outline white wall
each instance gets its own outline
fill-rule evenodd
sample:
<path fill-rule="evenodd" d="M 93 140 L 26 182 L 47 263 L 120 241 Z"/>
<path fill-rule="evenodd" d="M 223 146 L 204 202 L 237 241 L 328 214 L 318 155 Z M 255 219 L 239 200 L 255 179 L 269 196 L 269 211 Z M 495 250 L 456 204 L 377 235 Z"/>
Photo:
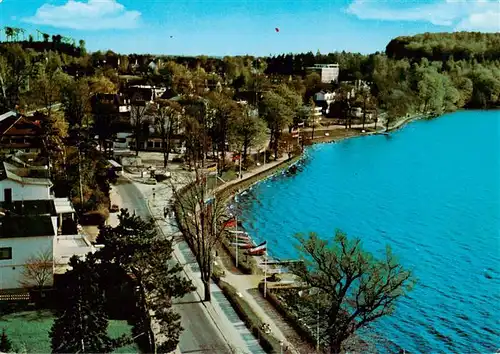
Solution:
<path fill-rule="evenodd" d="M 3 179 L 5 180 L 0 181 L 0 202 L 4 202 L 5 192 L 4 194 L 4 189 L 11 188 L 12 190 L 12 197 L 13 201 L 32 200 L 42 200 L 51 199 L 50 191 L 50 187 L 45 185 L 23 185 L 19 182 L 8 179 Z"/>
<path fill-rule="evenodd" d="M 14 289 L 22 287 L 20 283 L 23 279 L 22 274 L 24 269 L 24 265 L 29 258 L 47 250 L 50 250 L 51 254 L 53 254 L 53 242 L 54 236 L 44 236 L 40 237 L 0 238 L 0 247 L 12 247 L 12 260 L 0 260 L 0 289 Z M 53 279 L 51 279 L 48 285 L 52 284 Z"/>

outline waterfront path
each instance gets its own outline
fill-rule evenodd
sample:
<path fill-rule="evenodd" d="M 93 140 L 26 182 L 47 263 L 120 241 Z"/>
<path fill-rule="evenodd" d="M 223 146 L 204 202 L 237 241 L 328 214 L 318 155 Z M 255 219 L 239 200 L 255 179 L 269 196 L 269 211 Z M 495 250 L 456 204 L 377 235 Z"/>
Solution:
<path fill-rule="evenodd" d="M 175 302 L 174 307 L 181 315 L 181 322 L 185 330 L 181 335 L 181 340 L 178 351 L 183 352 L 250 353 L 260 354 L 264 352 L 257 340 L 241 321 L 229 302 L 215 283 L 211 285 L 212 297 L 212 302 L 202 302 L 203 294 L 203 286 L 199 269 L 192 251 L 184 240 L 180 237 L 176 237 L 174 252 L 175 257 L 182 266 L 186 276 L 193 281 L 196 291 Z M 126 174 L 124 175 L 134 182 L 128 184 L 128 194 L 134 195 L 126 201 L 122 193 L 118 192 L 122 197 L 122 207 L 128 208 L 132 212 L 136 211 L 141 216 L 154 218 L 161 232 L 165 237 L 180 236 L 175 226 L 175 220 L 170 217 L 164 219 L 164 207 L 170 204 L 172 194 L 170 182 L 151 185 L 140 183 L 140 175 Z M 185 171 L 176 170 L 172 172 L 173 184 L 178 188 L 185 184 L 187 180 Z M 137 199 L 141 199 L 146 209 L 137 209 L 142 203 Z M 136 189 L 132 194 L 129 189 Z"/>
<path fill-rule="evenodd" d="M 133 182 L 130 187 L 125 188 L 129 192 L 123 191 L 124 187 L 119 187 L 112 194 L 112 203 L 127 208 L 131 211 L 136 211 L 139 206 L 139 215 L 146 217 L 151 216 L 155 219 L 160 230 L 166 236 L 176 235 L 178 241 L 175 246 L 174 254 L 177 259 L 184 269 L 186 276 L 192 280 L 197 289 L 190 300 L 182 299 L 176 304 L 176 310 L 180 312 L 183 319 L 182 324 L 186 330 L 181 337 L 179 348 L 181 352 L 193 352 L 201 350 L 214 350 L 218 352 L 227 352 L 229 348 L 238 353 L 260 353 L 264 352 L 253 335 L 249 332 L 217 285 L 212 284 L 212 303 L 201 302 L 203 291 L 199 269 L 194 256 L 175 226 L 175 220 L 170 217 L 164 219 L 164 208 L 170 205 L 172 197 L 171 182 L 149 185 L 141 182 L 140 175 L 125 173 L 126 178 Z M 264 277 L 257 275 L 249 275 L 235 274 L 226 269 L 224 280 L 235 288 L 244 298 L 264 323 L 268 323 L 274 336 L 284 343 L 283 347 L 288 349 L 286 353 L 312 352 L 308 344 L 301 343 L 300 338 L 297 334 L 259 293 L 258 284 Z M 249 171 L 243 171 L 241 178 L 224 183 L 215 189 L 219 191 L 253 177 L 258 174 L 275 167 L 287 160 L 286 156 L 277 160 L 268 162 Z M 173 185 L 179 188 L 188 182 L 188 173 L 178 169 L 172 171 Z M 417 117 L 413 116 L 400 119 L 389 127 L 389 131 L 394 130 Z M 117 224 L 114 214 L 109 220 L 111 224 Z M 199 308 L 198 314 L 193 314 L 193 306 Z M 224 347 L 217 338 L 221 338 L 227 343 Z M 381 126 L 380 132 L 386 132 L 385 126 Z M 218 264 L 223 267 L 223 262 L 219 261 Z M 135 188 L 134 192 L 130 192 L 130 188 Z"/>
<path fill-rule="evenodd" d="M 222 184 L 215 188 L 215 192 L 217 192 L 231 186 L 251 178 L 260 173 L 266 171 L 275 167 L 287 160 L 287 156 L 283 156 L 283 157 L 269 162 L 260 166 L 258 166 L 249 171 L 243 171 L 241 178 L 232 180 Z"/>

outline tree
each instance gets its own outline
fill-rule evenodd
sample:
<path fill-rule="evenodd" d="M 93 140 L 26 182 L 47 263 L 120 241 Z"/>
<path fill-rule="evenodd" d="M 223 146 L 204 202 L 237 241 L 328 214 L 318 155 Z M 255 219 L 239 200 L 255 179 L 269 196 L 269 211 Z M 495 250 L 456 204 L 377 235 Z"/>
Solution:
<path fill-rule="evenodd" d="M 154 112 L 156 128 L 160 135 L 162 140 L 162 147 L 164 159 L 164 168 L 167 167 L 169 155 L 171 147 L 171 143 L 174 132 L 178 131 L 180 123 L 182 108 L 177 102 L 165 100 L 157 100 L 158 105 Z"/>
<path fill-rule="evenodd" d="M 61 88 L 69 84 L 71 79 L 68 75 L 62 72 L 61 67 L 62 65 L 60 57 L 52 52 L 47 53 L 46 60 L 38 64 L 36 76 L 32 82 L 32 99 L 39 107 L 43 107 L 49 119 L 50 119 L 54 107 L 53 106 L 61 100 Z"/>
<path fill-rule="evenodd" d="M 312 127 L 311 141 L 314 141 L 314 137 L 316 122 L 316 109 L 315 111 L 316 105 L 312 97 L 309 100 L 308 114 L 307 118 L 308 122 Z"/>
<path fill-rule="evenodd" d="M 354 98 L 353 90 L 353 86 L 349 84 L 342 83 L 339 90 L 339 97 L 341 104 L 341 108 L 344 115 L 345 129 L 350 128 L 351 124 L 351 105 Z"/>
<path fill-rule="evenodd" d="M 366 120 L 366 113 L 367 109 L 370 104 L 371 95 L 370 93 L 370 89 L 367 87 L 363 87 L 360 91 L 360 98 L 362 105 L 363 113 L 362 128 L 364 131 Z"/>
<path fill-rule="evenodd" d="M 50 35 L 46 33 L 41 34 L 43 35 L 44 42 L 47 43 L 48 43 L 49 39 L 50 39 Z"/>
<path fill-rule="evenodd" d="M 398 118 L 405 116 L 408 112 L 410 108 L 410 104 L 408 95 L 404 94 L 406 93 L 400 89 L 393 89 L 389 94 L 384 100 L 385 100 L 387 112 L 386 113 L 386 131 L 389 130 L 390 123 L 391 123 Z"/>
<path fill-rule="evenodd" d="M 258 115 L 253 113 L 246 107 L 231 124 L 231 133 L 232 139 L 237 146 L 241 147 L 241 151 L 243 152 L 243 162 L 247 162 L 247 156 L 249 148 L 260 147 L 266 141 L 267 135 L 267 128 L 265 123 Z"/>
<path fill-rule="evenodd" d="M 48 159 L 50 170 L 49 170 L 51 178 L 57 176 L 57 174 L 63 172 L 64 176 L 66 172 L 66 154 L 64 142 L 68 135 L 68 124 L 65 119 L 63 113 L 59 111 L 51 113 L 50 117 L 46 114 L 39 112 L 34 113 L 34 118 L 40 122 L 41 128 L 42 155 Z"/>
<path fill-rule="evenodd" d="M 330 353 L 340 353 L 342 349 L 342 344 L 359 329 L 366 326 L 381 317 L 389 315 L 393 312 L 396 301 L 407 294 L 412 288 L 415 282 L 410 272 L 399 264 L 388 246 L 383 258 L 378 259 L 363 250 L 359 239 L 349 240 L 343 232 L 337 231 L 334 240 L 334 244 L 320 239 L 316 234 L 312 233 L 307 238 L 301 235 L 297 236 L 302 262 L 295 264 L 292 268 L 292 272 L 301 278 L 308 287 L 310 291 L 293 293 L 287 303 L 291 304 L 298 313 L 301 318 L 305 317 L 309 326 L 318 325 L 319 318 L 320 337 Z"/>
<path fill-rule="evenodd" d="M 12 27 L 10 27 L 7 26 L 5 27 L 4 28 L 5 35 L 6 37 L 8 43 L 10 39 L 11 40 L 14 35 L 14 31 Z"/>
<path fill-rule="evenodd" d="M 19 44 L 9 44 L 2 49 L 2 57 L 0 57 L 0 75 L 2 87 L 3 100 L 0 103 L 0 109 L 16 109 L 20 102 L 21 93 L 25 92 L 29 86 L 28 83 L 28 79 L 33 75 L 35 67 L 34 53 L 25 51 L 23 49 Z"/>
<path fill-rule="evenodd" d="M 201 277 L 204 287 L 204 301 L 211 301 L 210 285 L 213 269 L 213 264 L 215 253 L 215 247 L 221 242 L 225 228 L 224 223 L 228 218 L 224 204 L 216 196 L 209 193 L 206 184 L 206 176 L 203 176 L 198 168 L 195 168 L 195 178 L 184 191 L 179 191 L 173 186 L 173 192 L 176 202 L 176 217 L 180 228 L 188 244 L 193 251 L 200 269 Z"/>
<path fill-rule="evenodd" d="M 28 258 L 23 268 L 21 285 L 26 288 L 36 287 L 38 290 L 42 290 L 46 286 L 52 283 L 53 277 L 53 267 L 54 269 L 52 250 L 48 249 L 44 251 L 40 251 Z"/>
<path fill-rule="evenodd" d="M 99 265 L 95 256 L 89 253 L 85 261 L 81 261 L 77 256 L 73 256 L 69 263 L 72 269 L 66 274 L 67 282 L 64 291 L 64 297 L 66 304 L 64 311 L 55 319 L 50 332 L 51 344 L 53 353 L 108 353 L 112 351 L 114 342 L 107 335 L 108 320 L 104 308 L 104 295 L 99 286 Z"/>
<path fill-rule="evenodd" d="M 90 92 L 87 80 L 83 78 L 70 81 L 63 89 L 62 96 L 62 102 L 66 118 L 71 129 L 82 129 L 84 125 L 88 128 L 88 120 L 90 113 Z"/>
<path fill-rule="evenodd" d="M 115 85 L 109 78 L 105 76 L 101 73 L 102 74 L 92 76 L 88 80 L 88 84 L 91 94 L 102 93 L 116 93 L 117 89 Z"/>
<path fill-rule="evenodd" d="M 298 115 L 298 111 L 302 104 L 301 97 L 291 90 L 285 85 L 281 84 L 276 90 L 265 93 L 263 101 L 261 103 L 260 111 L 267 123 L 271 133 L 271 144 L 274 150 L 276 160 L 278 157 L 279 144 L 281 137 L 282 130 L 287 127 L 291 127 L 295 116 Z"/>
<path fill-rule="evenodd" d="M 84 40 L 82 39 L 80 39 L 79 42 L 80 56 L 82 56 L 82 57 L 86 55 L 87 54 L 86 49 L 86 44 Z"/>
<path fill-rule="evenodd" d="M 221 163 L 220 170 L 224 169 L 225 165 L 226 152 L 230 126 L 240 111 L 240 107 L 231 99 L 222 93 L 213 92 L 209 94 L 209 104 L 208 104 L 211 129 L 210 130 L 213 146 L 215 146 L 218 154 L 221 158 Z"/>
<path fill-rule="evenodd" d="M 2 329 L 2 334 L 0 337 L 0 352 L 6 353 L 10 353 L 10 352 L 12 348 L 12 343 L 10 339 L 8 337 L 6 333 L 5 328 Z"/>
<path fill-rule="evenodd" d="M 150 110 L 149 104 L 145 101 L 137 101 L 132 103 L 131 108 L 131 123 L 133 128 L 135 143 L 136 156 L 137 156 L 140 148 L 140 144 L 142 140 L 144 133 L 144 126 L 148 124 L 149 116 L 148 118 L 148 113 Z"/>
<path fill-rule="evenodd" d="M 137 288 L 136 297 L 137 313 L 133 333 L 143 339 L 146 352 L 171 351 L 177 346 L 182 328 L 180 324 L 180 316 L 172 310 L 172 299 L 181 297 L 193 290 L 191 282 L 179 275 L 183 268 L 172 260 L 173 244 L 173 239 L 159 237 L 155 223 L 153 219 L 146 221 L 135 215 L 130 215 L 127 210 L 122 209 L 119 217 L 119 225 L 115 227 L 106 226 L 101 228 L 97 242 L 105 246 L 96 254 L 101 263 L 108 273 L 114 268 L 118 267 L 124 273 L 132 275 L 134 284 Z M 155 329 L 154 322 L 160 325 L 159 329 Z"/>

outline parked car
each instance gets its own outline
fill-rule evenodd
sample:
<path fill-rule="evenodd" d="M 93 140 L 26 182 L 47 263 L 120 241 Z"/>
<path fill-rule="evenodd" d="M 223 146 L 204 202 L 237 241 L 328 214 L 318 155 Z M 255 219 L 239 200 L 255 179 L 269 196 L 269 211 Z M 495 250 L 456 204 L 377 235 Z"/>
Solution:
<path fill-rule="evenodd" d="M 110 209 L 111 214 L 112 213 L 115 213 L 119 211 L 119 206 L 117 204 L 113 204 Z"/>

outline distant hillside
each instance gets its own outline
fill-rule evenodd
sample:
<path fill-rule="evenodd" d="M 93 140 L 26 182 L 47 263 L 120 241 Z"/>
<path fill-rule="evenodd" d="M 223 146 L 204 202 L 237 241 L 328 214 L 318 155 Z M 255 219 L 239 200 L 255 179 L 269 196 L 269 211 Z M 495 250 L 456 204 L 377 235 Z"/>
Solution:
<path fill-rule="evenodd" d="M 454 33 L 426 33 L 413 36 L 404 36 L 398 37 L 390 41 L 386 48 L 386 53 L 390 58 L 399 59 L 407 58 L 411 60 L 420 61 L 423 57 L 431 61 L 446 61 L 452 57 L 455 60 L 468 60 L 475 59 L 479 62 L 500 59 L 500 33 L 460 32 Z"/>

